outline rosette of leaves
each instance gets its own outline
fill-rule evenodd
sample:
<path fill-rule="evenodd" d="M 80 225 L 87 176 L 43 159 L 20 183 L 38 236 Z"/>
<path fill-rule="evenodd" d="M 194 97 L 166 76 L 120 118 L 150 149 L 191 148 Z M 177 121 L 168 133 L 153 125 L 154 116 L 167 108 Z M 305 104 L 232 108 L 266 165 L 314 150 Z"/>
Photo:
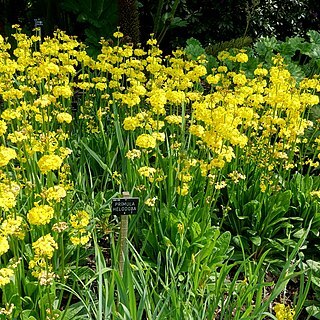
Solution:
<path fill-rule="evenodd" d="M 253 45 L 257 59 L 269 66 L 272 66 L 272 58 L 274 55 L 279 53 L 284 59 L 290 72 L 298 81 L 305 77 L 311 77 L 316 74 L 319 74 L 320 70 L 320 33 L 314 30 L 309 30 L 307 33 L 309 40 L 297 36 L 288 38 L 284 41 L 279 40 L 275 37 L 262 37 Z"/>

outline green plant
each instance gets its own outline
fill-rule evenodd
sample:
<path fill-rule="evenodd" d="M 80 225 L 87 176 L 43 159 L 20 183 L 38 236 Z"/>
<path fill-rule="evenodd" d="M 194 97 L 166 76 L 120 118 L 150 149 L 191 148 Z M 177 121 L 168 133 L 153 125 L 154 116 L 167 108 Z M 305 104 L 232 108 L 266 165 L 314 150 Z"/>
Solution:
<path fill-rule="evenodd" d="M 312 76 L 319 73 L 320 63 L 320 34 L 314 30 L 309 30 L 304 38 L 296 36 L 288 38 L 285 40 L 279 40 L 274 37 L 263 37 L 255 42 L 253 47 L 257 57 L 260 61 L 270 65 L 272 56 L 276 53 L 282 54 L 288 66 L 288 68 L 297 79 L 299 81 L 304 77 Z"/>
<path fill-rule="evenodd" d="M 83 29 L 83 32 L 85 36 L 85 43 L 89 46 L 88 50 L 90 54 L 96 56 L 100 50 L 100 46 L 99 44 L 101 37 L 108 39 L 116 30 L 118 23 L 118 10 L 117 1 L 107 0 L 90 1 L 84 0 L 79 1 L 69 0 L 63 0 L 61 4 L 62 8 L 67 12 L 70 12 L 76 16 L 76 20 Z"/>

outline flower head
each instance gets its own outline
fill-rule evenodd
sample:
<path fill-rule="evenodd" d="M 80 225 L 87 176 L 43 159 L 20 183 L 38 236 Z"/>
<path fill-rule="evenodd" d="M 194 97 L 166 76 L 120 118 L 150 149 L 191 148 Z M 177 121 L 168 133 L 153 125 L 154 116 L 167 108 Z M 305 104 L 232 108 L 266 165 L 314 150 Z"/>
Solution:
<path fill-rule="evenodd" d="M 136 145 L 141 148 L 146 149 L 151 148 L 155 148 L 156 144 L 156 138 L 149 134 L 142 134 L 138 136 L 136 140 Z"/>
<path fill-rule="evenodd" d="M 57 155 L 53 155 L 53 154 L 51 155 L 46 155 L 42 156 L 38 162 L 38 167 L 39 165 L 40 170 L 43 174 L 47 174 L 49 171 L 53 170 L 57 170 L 61 167 L 62 163 L 62 159 Z"/>
<path fill-rule="evenodd" d="M 43 225 L 48 224 L 53 217 L 54 215 L 54 210 L 51 206 L 47 205 L 39 205 L 37 206 L 32 208 L 27 214 L 27 218 L 30 224 L 35 225 Z"/>

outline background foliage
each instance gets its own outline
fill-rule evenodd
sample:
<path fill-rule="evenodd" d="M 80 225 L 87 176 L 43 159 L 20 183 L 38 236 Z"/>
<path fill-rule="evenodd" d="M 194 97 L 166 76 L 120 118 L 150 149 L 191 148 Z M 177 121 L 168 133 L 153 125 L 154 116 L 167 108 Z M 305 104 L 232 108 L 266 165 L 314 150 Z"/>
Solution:
<path fill-rule="evenodd" d="M 54 29 L 58 28 L 79 36 L 92 46 L 97 46 L 100 37 L 110 38 L 116 27 L 120 24 L 134 40 L 146 41 L 152 31 L 164 41 L 163 46 L 169 49 L 177 45 L 184 45 L 186 40 L 192 37 L 197 39 L 206 46 L 217 42 L 226 41 L 245 36 L 249 36 L 254 39 L 261 36 L 275 36 L 281 40 L 291 36 L 305 36 L 307 29 L 319 30 L 319 14 L 317 8 L 317 0 L 282 0 L 269 0 L 265 1 L 255 0 L 223 0 L 217 1 L 205 0 L 200 2 L 195 0 L 162 0 L 158 1 L 144 0 L 98 0 L 92 1 L 56 0 L 30 0 L 1 0 L 0 5 L 0 34 L 10 34 L 11 25 L 17 23 L 30 30 L 34 27 L 34 18 L 39 18 L 43 20 L 43 29 L 45 34 L 50 35 Z M 130 34 L 130 30 L 139 28 L 139 35 L 134 31 L 135 35 Z M 132 8 L 137 8 L 136 14 Z M 131 28 L 127 26 L 131 23 Z"/>

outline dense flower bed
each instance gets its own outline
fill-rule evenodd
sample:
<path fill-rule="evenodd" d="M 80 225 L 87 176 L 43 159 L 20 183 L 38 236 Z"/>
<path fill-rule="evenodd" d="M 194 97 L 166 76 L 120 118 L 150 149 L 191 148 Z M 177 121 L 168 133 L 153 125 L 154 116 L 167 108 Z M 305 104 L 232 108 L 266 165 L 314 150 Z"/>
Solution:
<path fill-rule="evenodd" d="M 248 55 L 245 50 L 224 51 L 219 54 L 216 67 L 209 70 L 205 55 L 192 61 L 181 48 L 165 58 L 153 37 L 147 43 L 147 49 L 121 44 L 122 32 L 115 32 L 116 46 L 103 39 L 101 52 L 95 60 L 87 54 L 82 43 L 61 31 L 43 40 L 38 35 L 26 36 L 17 26 L 14 47 L 0 36 L 0 211 L 2 215 L 0 230 L 0 280 L 3 308 L 0 315 L 9 318 L 62 319 L 71 303 L 71 291 L 77 301 L 84 301 L 73 290 L 81 288 L 75 281 L 85 281 L 95 272 L 86 258 L 99 250 L 97 246 L 108 234 L 118 234 L 109 219 L 110 200 L 125 190 L 140 198 L 139 214 L 131 220 L 131 239 L 141 256 L 154 267 L 162 256 L 181 267 L 174 275 L 182 284 L 187 277 L 199 277 L 199 282 L 191 290 L 195 299 L 205 299 L 201 290 L 211 290 L 223 264 L 228 265 L 236 241 L 236 236 L 243 236 L 243 252 L 249 256 L 253 252 L 258 260 L 269 249 L 276 253 L 275 237 L 290 239 L 285 232 L 319 228 L 319 214 L 292 213 L 285 203 L 294 197 L 286 191 L 291 178 L 299 173 L 307 176 L 319 166 L 318 122 L 309 117 L 312 108 L 319 104 L 320 81 L 317 76 L 298 81 L 289 73 L 281 55 L 274 55 L 271 69 L 259 64 L 252 73 L 247 72 Z M 318 203 L 319 192 L 315 183 L 305 195 L 310 203 Z M 275 309 L 277 313 L 295 314 L 290 308 L 280 304 Z M 297 243 L 299 251 L 302 244 L 297 241 L 286 246 L 287 258 Z M 124 309 L 113 301 L 110 308 L 120 314 Z M 113 253 L 113 262 L 108 265 L 117 271 L 117 253 Z M 255 314 L 247 299 L 244 304 L 251 315 Z M 221 313 L 221 299 L 213 313 Z M 114 244 L 110 237 L 107 247 L 111 252 Z M 217 255 L 223 242 L 227 247 Z M 241 307 L 234 314 L 240 317 Z M 274 198 L 279 193 L 283 198 Z"/>

